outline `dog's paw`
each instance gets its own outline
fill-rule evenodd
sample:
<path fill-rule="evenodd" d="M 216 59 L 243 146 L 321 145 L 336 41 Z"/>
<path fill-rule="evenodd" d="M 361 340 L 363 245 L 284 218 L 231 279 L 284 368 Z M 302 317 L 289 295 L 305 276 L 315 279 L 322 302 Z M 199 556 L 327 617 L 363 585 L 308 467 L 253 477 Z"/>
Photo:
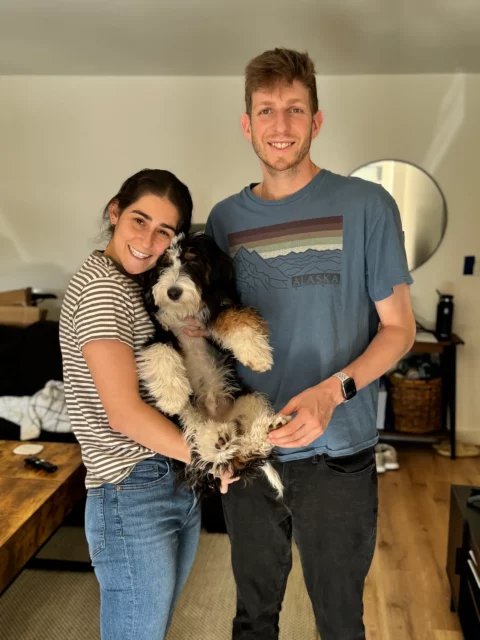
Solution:
<path fill-rule="evenodd" d="M 292 419 L 292 417 L 281 414 L 277 414 L 269 425 L 268 427 L 269 431 L 272 431 L 280 428 L 284 426 L 289 423 Z"/>
<path fill-rule="evenodd" d="M 228 430 L 223 430 L 218 433 L 218 437 L 216 442 L 215 442 L 214 446 L 217 451 L 227 450 L 229 447 L 231 439 L 231 434 L 226 431 Z"/>
<path fill-rule="evenodd" d="M 211 464 L 215 468 L 222 466 L 228 465 L 229 461 L 238 453 L 239 447 L 239 440 L 237 432 L 237 426 L 235 422 L 229 422 L 219 423 L 208 419 L 203 425 L 201 425 L 195 435 L 195 447 L 200 459 L 205 463 Z"/>
<path fill-rule="evenodd" d="M 273 360 L 272 349 L 269 343 L 268 336 L 257 333 L 246 328 L 235 338 L 233 351 L 236 358 L 245 366 L 256 372 L 264 372 L 270 370 L 273 365 Z"/>
<path fill-rule="evenodd" d="M 272 368 L 273 362 L 272 349 L 269 343 L 268 334 L 265 323 L 261 318 L 256 310 L 250 307 L 229 309 L 221 313 L 214 325 L 210 330 L 210 336 L 224 348 L 231 351 L 239 362 L 257 372 L 264 372 Z"/>

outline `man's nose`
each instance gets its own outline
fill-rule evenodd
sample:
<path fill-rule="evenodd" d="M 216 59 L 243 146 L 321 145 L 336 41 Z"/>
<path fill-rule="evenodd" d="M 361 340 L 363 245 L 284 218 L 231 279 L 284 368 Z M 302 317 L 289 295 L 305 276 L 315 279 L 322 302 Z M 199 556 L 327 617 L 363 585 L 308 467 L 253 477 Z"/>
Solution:
<path fill-rule="evenodd" d="M 275 128 L 277 133 L 284 133 L 287 131 L 288 127 L 288 122 L 286 114 L 282 113 L 283 112 L 278 112 L 276 117 L 275 124 Z"/>

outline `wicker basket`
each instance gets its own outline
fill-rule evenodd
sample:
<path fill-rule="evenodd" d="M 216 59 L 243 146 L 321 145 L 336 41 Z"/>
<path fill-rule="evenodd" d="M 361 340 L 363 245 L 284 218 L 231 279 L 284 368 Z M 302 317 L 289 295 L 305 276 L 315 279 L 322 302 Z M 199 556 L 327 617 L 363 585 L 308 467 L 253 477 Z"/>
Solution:
<path fill-rule="evenodd" d="M 440 376 L 429 380 L 410 380 L 391 375 L 389 377 L 393 411 L 395 419 L 395 430 L 403 432 L 416 433 L 425 433 L 440 430 L 442 426 L 442 406 L 441 402 L 442 386 L 442 380 Z"/>

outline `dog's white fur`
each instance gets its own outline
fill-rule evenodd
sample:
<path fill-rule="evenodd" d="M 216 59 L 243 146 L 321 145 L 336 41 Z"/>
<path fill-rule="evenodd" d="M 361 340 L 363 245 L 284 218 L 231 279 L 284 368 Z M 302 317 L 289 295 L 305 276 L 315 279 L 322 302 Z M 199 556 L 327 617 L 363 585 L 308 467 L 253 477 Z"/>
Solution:
<path fill-rule="evenodd" d="M 271 348 L 266 349 L 264 336 L 252 331 L 248 326 L 237 328 L 233 335 L 223 336 L 213 329 L 210 333 L 212 339 L 223 348 L 232 351 L 239 362 L 257 372 L 263 372 L 269 370 L 273 364 L 273 358 Z"/>
<path fill-rule="evenodd" d="M 146 349 L 138 361 L 138 367 L 142 378 L 149 392 L 156 400 L 156 405 L 161 412 L 170 415 L 178 414 L 188 402 L 189 397 L 192 393 L 192 387 L 189 381 L 184 361 L 181 355 L 168 345 L 156 343 Z"/>
<path fill-rule="evenodd" d="M 260 393 L 245 393 L 233 401 L 232 396 L 239 388 L 219 353 L 205 338 L 189 336 L 183 333 L 186 317 L 195 317 L 203 326 L 208 320 L 208 310 L 203 306 L 201 293 L 193 281 L 183 272 L 177 243 L 175 240 L 168 251 L 170 264 L 161 274 L 152 291 L 159 310 L 155 317 L 163 327 L 176 335 L 182 350 L 182 354 L 169 345 L 156 343 L 146 348 L 139 363 L 140 376 L 155 399 L 160 410 L 169 415 L 179 414 L 184 429 L 185 437 L 195 455 L 193 464 L 197 470 L 210 470 L 213 475 L 217 475 L 236 459 L 247 461 L 257 458 L 267 458 L 274 447 L 267 441 L 269 430 L 281 426 L 290 420 L 284 416 L 277 416 L 267 399 Z M 240 362 L 256 371 L 267 371 L 273 365 L 272 352 L 266 333 L 248 323 L 243 323 L 240 314 L 238 320 L 224 333 L 212 326 L 210 337 L 223 348 L 231 351 Z M 268 461 L 261 467 L 279 497 L 283 495 L 283 487 L 280 476 Z M 172 287 L 179 287 L 182 291 L 181 300 L 171 300 L 166 292 Z M 188 400 L 193 391 L 195 398 L 195 406 Z"/>

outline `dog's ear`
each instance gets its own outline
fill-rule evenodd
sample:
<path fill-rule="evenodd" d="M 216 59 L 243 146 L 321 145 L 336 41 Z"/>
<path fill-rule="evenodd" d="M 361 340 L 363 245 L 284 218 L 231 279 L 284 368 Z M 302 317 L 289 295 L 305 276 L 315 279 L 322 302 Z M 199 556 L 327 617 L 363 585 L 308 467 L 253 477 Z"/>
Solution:
<path fill-rule="evenodd" d="M 214 254 L 212 274 L 209 290 L 212 292 L 211 310 L 213 319 L 217 317 L 219 313 L 225 309 L 241 305 L 240 297 L 239 297 L 236 285 L 234 264 L 232 259 L 216 245 L 214 249 L 210 255 Z"/>
<path fill-rule="evenodd" d="M 229 300 L 229 306 L 234 305 L 240 305 L 240 297 L 237 289 L 235 275 L 235 271 L 233 261 L 229 259 L 229 276 L 225 283 L 225 291 L 224 296 Z"/>
<path fill-rule="evenodd" d="M 236 284 L 234 262 L 232 258 L 222 251 L 219 260 L 219 267 L 222 272 L 221 281 L 222 279 L 221 288 L 223 298 L 222 307 L 229 306 L 236 306 L 241 304 Z"/>

